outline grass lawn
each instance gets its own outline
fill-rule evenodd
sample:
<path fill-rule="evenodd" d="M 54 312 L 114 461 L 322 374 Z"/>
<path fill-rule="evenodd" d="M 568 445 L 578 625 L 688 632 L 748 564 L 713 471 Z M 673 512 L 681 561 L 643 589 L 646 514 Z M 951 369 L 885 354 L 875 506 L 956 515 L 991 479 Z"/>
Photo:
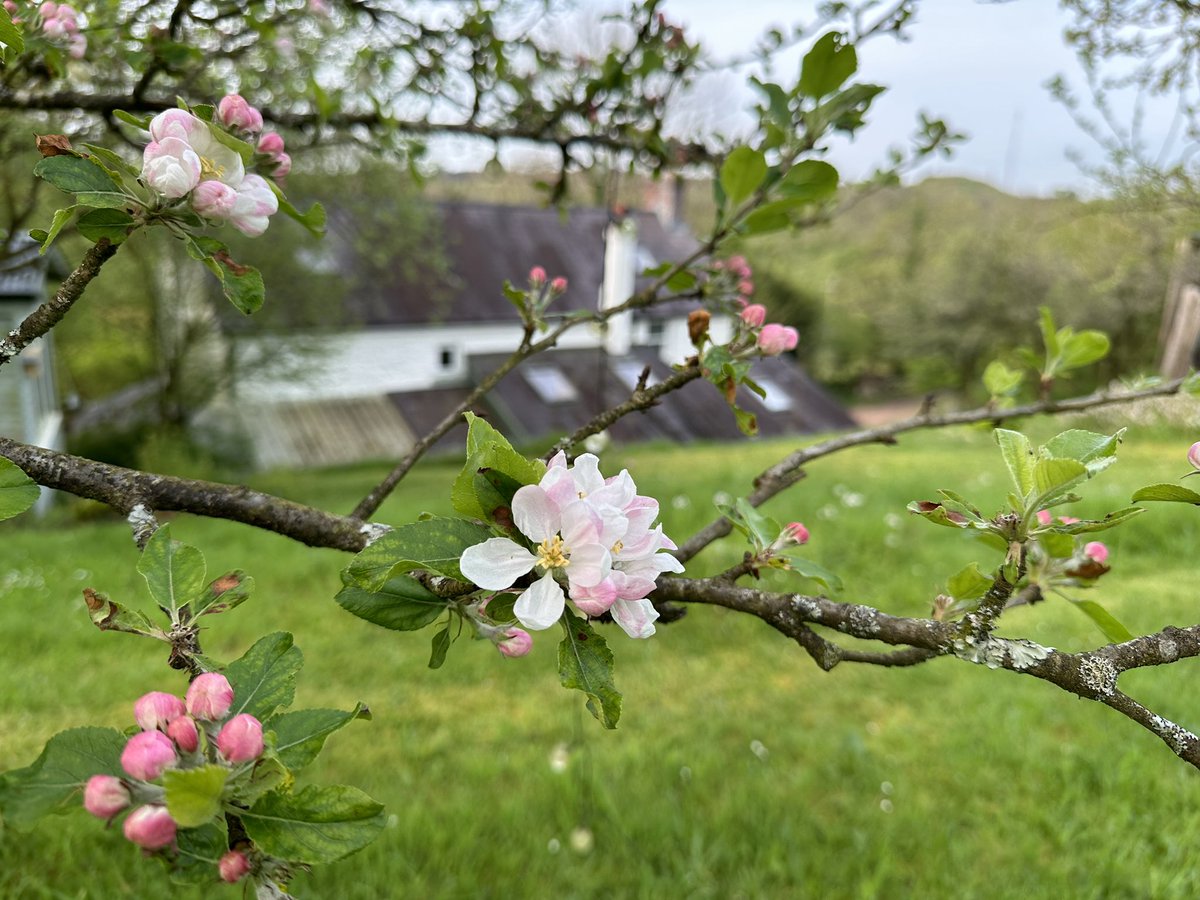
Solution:
<path fill-rule="evenodd" d="M 1116 714 L 1033 679 L 944 659 L 908 671 L 842 667 L 822 674 L 797 647 L 755 620 L 701 607 L 645 643 L 608 629 L 626 709 L 617 732 L 605 732 L 557 682 L 554 639 L 541 640 L 525 660 L 504 660 L 487 645 L 460 640 L 439 672 L 426 669 L 431 631 L 397 635 L 353 618 L 331 603 L 347 555 L 310 549 L 236 524 L 178 516 L 172 531 L 207 554 L 210 572 L 245 567 L 258 582 L 253 600 L 215 621 L 203 640 L 207 654 L 231 660 L 265 632 L 289 629 L 306 655 L 296 707 L 369 703 L 375 717 L 335 736 L 307 779 L 357 785 L 388 805 L 389 827 L 369 850 L 296 881 L 297 894 L 310 897 L 1194 897 L 1200 894 L 1200 778 L 1153 737 Z M 110 520 L 56 528 L 24 524 L 0 529 L 0 769 L 26 765 L 54 732 L 73 725 L 130 726 L 132 700 L 149 689 L 184 691 L 185 677 L 168 669 L 157 643 L 94 630 L 84 610 L 80 589 L 89 585 L 119 600 L 144 596 L 125 523 Z M 989 549 L 905 514 L 904 503 L 951 487 L 990 510 L 1007 490 L 1004 468 L 987 431 L 957 430 L 853 451 L 813 464 L 806 479 L 773 509 L 810 525 L 812 557 L 845 577 L 845 597 L 901 614 L 923 614 L 947 577 L 973 558 L 990 567 Z M 81 812 L 44 821 L 29 835 L 0 831 L 0 897 L 171 897 L 161 868 Z M 1114 570 L 1093 594 L 1135 632 L 1200 621 L 1195 589 L 1200 510 L 1162 504 L 1106 536 Z M 661 498 L 668 533 L 680 540 L 712 517 L 714 495 L 745 492 L 752 474 L 787 448 L 778 442 L 731 447 L 643 448 L 607 454 L 605 471 L 628 465 L 642 491 Z M 1193 436 L 1145 428 L 1128 436 L 1118 464 L 1085 488 L 1080 510 L 1096 515 L 1125 505 L 1135 486 L 1180 477 Z M 1164 715 L 1200 727 L 1200 661 L 1126 675 L 1121 685 Z M 255 486 L 347 512 L 383 470 L 366 468 L 257 478 Z M 1061 601 L 1007 613 L 1003 631 L 1074 651 L 1103 642 L 1091 622 Z M 424 510 L 447 513 L 450 465 L 432 464 L 415 472 L 378 518 L 399 523 Z M 717 570 L 741 556 L 732 541 L 697 558 L 694 573 Z M 176 897 L 235 897 L 238 889 L 215 886 Z M 1042 422 L 1033 431 L 1042 440 L 1053 432 Z"/>

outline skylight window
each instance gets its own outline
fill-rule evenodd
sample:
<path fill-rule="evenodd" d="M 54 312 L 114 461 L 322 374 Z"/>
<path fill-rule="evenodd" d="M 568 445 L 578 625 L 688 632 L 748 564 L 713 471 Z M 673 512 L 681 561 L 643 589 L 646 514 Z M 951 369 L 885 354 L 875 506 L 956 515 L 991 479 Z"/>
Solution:
<path fill-rule="evenodd" d="M 524 378 L 533 389 L 541 401 L 548 403 L 562 403 L 577 400 L 579 396 L 578 391 L 558 366 L 546 365 L 531 366 L 523 370 Z"/>
<path fill-rule="evenodd" d="M 766 398 L 759 398 L 764 407 L 771 412 L 784 412 L 793 408 L 792 398 L 783 387 L 769 377 L 761 377 L 752 374 L 752 378 L 766 391 Z"/>

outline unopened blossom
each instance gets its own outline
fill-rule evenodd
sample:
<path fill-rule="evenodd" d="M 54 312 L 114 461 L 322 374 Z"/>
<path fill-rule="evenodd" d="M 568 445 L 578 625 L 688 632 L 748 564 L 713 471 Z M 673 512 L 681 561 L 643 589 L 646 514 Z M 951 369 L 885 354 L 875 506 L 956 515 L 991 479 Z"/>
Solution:
<path fill-rule="evenodd" d="M 160 731 L 143 731 L 130 738 L 121 755 L 121 767 L 133 778 L 143 781 L 153 781 L 160 777 L 165 769 L 177 761 L 175 746 L 171 739 Z"/>
<path fill-rule="evenodd" d="M 217 118 L 221 123 L 236 129 L 256 134 L 262 130 L 263 124 L 263 118 L 260 111 L 248 103 L 244 98 L 237 94 L 233 94 L 224 96 L 219 102 L 217 108 Z"/>
<path fill-rule="evenodd" d="M 237 196 L 229 217 L 230 224 L 248 236 L 255 237 L 261 235 L 268 227 L 269 217 L 278 211 L 278 199 L 266 181 L 260 176 L 252 174 L 246 176 L 237 189 Z"/>
<path fill-rule="evenodd" d="M 146 850 L 157 850 L 168 846 L 175 841 L 177 826 L 165 807 L 160 805 L 145 805 L 133 811 L 126 819 L 123 826 L 123 832 L 126 838 Z"/>
<path fill-rule="evenodd" d="M 545 269 L 540 266 L 533 266 L 530 271 L 528 277 L 529 282 L 535 286 L 540 286 L 546 282 L 547 274 Z"/>
<path fill-rule="evenodd" d="M 105 820 L 111 819 L 130 805 L 132 798 L 129 790 L 119 778 L 109 775 L 93 775 L 86 784 L 84 791 L 84 807 L 92 815 Z"/>
<path fill-rule="evenodd" d="M 292 166 L 292 161 L 289 154 L 281 152 L 274 157 L 274 166 L 270 173 L 273 178 L 279 179 L 285 177 L 290 173 Z"/>
<path fill-rule="evenodd" d="M 1105 543 L 1094 541 L 1086 544 L 1084 548 L 1084 555 L 1097 563 L 1104 564 L 1109 556 L 1109 551 Z"/>
<path fill-rule="evenodd" d="M 784 527 L 783 532 L 783 536 L 792 542 L 802 545 L 807 543 L 811 535 L 805 525 L 799 522 L 791 522 Z"/>
<path fill-rule="evenodd" d="M 566 292 L 568 285 L 566 277 L 558 276 L 551 281 L 550 287 L 553 292 L 560 294 Z"/>
<path fill-rule="evenodd" d="M 139 727 L 144 731 L 165 730 L 172 721 L 185 713 L 184 701 L 173 694 L 155 691 L 144 695 L 134 704 L 134 714 Z"/>
<path fill-rule="evenodd" d="M 224 854 L 219 861 L 218 867 L 221 879 L 228 883 L 235 883 L 242 879 L 250 870 L 250 864 L 246 855 L 239 851 L 233 850 Z"/>
<path fill-rule="evenodd" d="M 1063 525 L 1070 525 L 1078 523 L 1080 519 L 1076 517 L 1066 516 L 1059 516 L 1059 522 Z"/>
<path fill-rule="evenodd" d="M 199 745 L 199 731 L 195 720 L 188 715 L 181 715 L 170 723 L 166 730 L 167 736 L 172 739 L 181 750 L 190 753 L 196 751 Z"/>
<path fill-rule="evenodd" d="M 79 60 L 85 57 L 88 45 L 86 37 L 80 33 L 73 33 L 68 40 L 68 54 L 72 59 Z"/>
<path fill-rule="evenodd" d="M 775 323 L 764 325 L 758 336 L 758 346 L 763 355 L 774 356 L 793 349 L 797 346 L 799 338 L 798 332 L 794 328 Z"/>
<path fill-rule="evenodd" d="M 752 281 L 748 279 L 744 279 L 738 283 L 738 293 L 748 297 L 754 293 L 754 285 Z"/>
<path fill-rule="evenodd" d="M 518 658 L 527 655 L 532 647 L 532 636 L 522 629 L 513 627 L 503 632 L 502 639 L 497 642 L 496 646 L 498 651 L 503 655 L 510 658 Z"/>
<path fill-rule="evenodd" d="M 200 675 L 191 682 L 186 697 L 186 709 L 189 714 L 199 719 L 213 721 L 221 719 L 228 713 L 232 705 L 234 693 L 226 677 L 218 673 L 205 673 Z"/>
<path fill-rule="evenodd" d="M 1200 440 L 1191 446 L 1188 451 L 1187 456 L 1188 461 L 1196 470 L 1200 471 Z"/>
<path fill-rule="evenodd" d="M 202 165 L 199 155 L 184 139 L 168 137 L 160 141 L 153 141 L 144 148 L 142 178 L 148 187 L 168 198 L 173 199 L 185 196 L 201 181 Z"/>
<path fill-rule="evenodd" d="M 207 180 L 199 183 L 193 192 L 191 203 L 195 211 L 206 218 L 221 220 L 228 219 L 232 213 L 238 196 L 237 190 L 224 183 L 216 180 Z"/>
<path fill-rule="evenodd" d="M 1043 509 L 1036 512 L 1036 517 L 1040 525 L 1045 526 L 1049 526 L 1053 519 L 1052 514 L 1047 510 Z"/>
<path fill-rule="evenodd" d="M 739 315 L 743 322 L 751 328 L 757 328 L 764 325 L 767 313 L 766 307 L 761 304 L 751 304 L 742 309 Z"/>
<path fill-rule="evenodd" d="M 282 136 L 274 132 L 270 132 L 262 135 L 259 140 L 256 149 L 258 153 L 270 156 L 275 156 L 284 152 L 285 144 Z"/>
<path fill-rule="evenodd" d="M 217 746 L 223 757 L 230 762 L 235 764 L 252 761 L 262 754 L 264 747 L 262 726 L 258 719 L 248 714 L 240 714 L 230 719 L 222 728 L 216 739 Z"/>

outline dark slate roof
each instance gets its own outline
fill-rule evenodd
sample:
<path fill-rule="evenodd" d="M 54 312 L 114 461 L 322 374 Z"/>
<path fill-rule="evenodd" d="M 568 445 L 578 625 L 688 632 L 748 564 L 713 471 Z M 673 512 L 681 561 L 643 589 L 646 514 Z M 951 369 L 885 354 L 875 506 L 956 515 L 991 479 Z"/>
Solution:
<path fill-rule="evenodd" d="M 49 262 L 49 258 L 39 254 L 39 244 L 24 236 L 17 236 L 12 240 L 0 245 L 0 298 L 40 299 L 44 289 Z"/>
<path fill-rule="evenodd" d="M 504 377 L 486 399 L 496 425 L 518 445 L 567 434 L 596 414 L 627 399 L 632 391 L 623 375 L 650 365 L 651 382 L 669 377 L 671 369 L 660 361 L 654 350 L 645 347 L 624 358 L 610 358 L 600 350 L 550 351 Z M 659 406 L 624 417 L 608 429 L 611 438 L 622 443 L 660 439 L 683 443 L 695 440 L 728 440 L 741 437 L 733 417 L 714 385 L 698 379 L 663 399 Z M 752 373 L 790 400 L 790 409 L 770 411 L 756 395 L 744 388 L 739 391 L 738 404 L 758 417 L 760 435 L 771 436 L 852 428 L 856 424 L 841 405 L 787 356 L 757 361 Z M 524 374 L 528 366 L 553 365 L 561 371 L 578 395 L 574 401 L 545 402 Z M 503 354 L 472 357 L 469 362 L 471 381 L 476 383 L 504 360 Z"/>
<path fill-rule="evenodd" d="M 438 322 L 485 323 L 517 320 L 516 310 L 502 294 L 501 286 L 506 279 L 518 286 L 525 286 L 530 268 L 540 264 L 551 277 L 566 276 L 569 290 L 551 307 L 554 313 L 596 308 L 603 279 L 605 232 L 611 214 L 604 208 L 579 207 L 562 214 L 555 209 L 445 201 L 437 205 L 447 259 L 452 275 L 452 285 L 408 279 L 397 267 L 394 279 L 373 284 L 369 289 L 347 298 L 350 316 L 365 325 L 384 326 Z M 687 232 L 665 229 L 656 216 L 642 211 L 628 214 L 636 221 L 641 270 L 657 263 L 682 260 L 699 246 Z"/>

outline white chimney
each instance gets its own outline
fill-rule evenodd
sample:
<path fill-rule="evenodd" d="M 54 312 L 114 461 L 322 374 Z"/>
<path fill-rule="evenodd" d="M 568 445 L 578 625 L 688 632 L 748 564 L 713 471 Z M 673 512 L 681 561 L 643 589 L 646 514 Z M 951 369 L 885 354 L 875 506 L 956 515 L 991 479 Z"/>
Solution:
<path fill-rule="evenodd" d="M 609 309 L 620 305 L 632 297 L 635 287 L 637 260 L 637 240 L 636 225 L 632 218 L 610 221 L 605 233 L 604 279 L 601 289 L 600 309 Z M 632 312 L 626 311 L 607 319 L 605 335 L 605 351 L 612 356 L 624 356 L 630 352 L 632 340 Z"/>

